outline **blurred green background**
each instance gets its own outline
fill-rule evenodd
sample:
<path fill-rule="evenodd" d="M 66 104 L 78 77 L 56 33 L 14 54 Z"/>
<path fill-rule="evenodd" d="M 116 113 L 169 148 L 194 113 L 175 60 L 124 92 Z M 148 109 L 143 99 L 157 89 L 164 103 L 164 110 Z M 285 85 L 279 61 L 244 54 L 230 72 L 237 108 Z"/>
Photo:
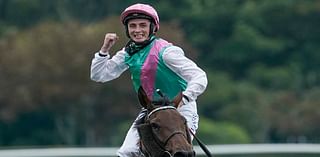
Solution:
<path fill-rule="evenodd" d="M 186 55 L 192 59 L 207 72 L 209 84 L 205 93 L 198 98 L 198 109 L 200 116 L 198 135 L 206 144 L 263 143 L 320 143 L 320 5 L 320 0 L 161 0 L 136 1 L 132 0 L 58 0 L 51 1 L 38 0 L 0 0 L 0 143 L 0 147 L 53 146 L 120 146 L 129 127 L 140 109 L 136 95 L 131 84 L 128 71 L 118 79 L 104 84 L 94 82 L 90 80 L 90 63 L 94 53 L 100 49 L 106 32 L 116 32 L 120 37 L 120 41 L 114 46 L 113 51 L 121 49 L 128 40 L 125 35 L 124 28 L 119 19 L 120 13 L 128 6 L 136 2 L 149 3 L 157 9 L 160 16 L 160 29 L 158 35 L 183 48 Z"/>

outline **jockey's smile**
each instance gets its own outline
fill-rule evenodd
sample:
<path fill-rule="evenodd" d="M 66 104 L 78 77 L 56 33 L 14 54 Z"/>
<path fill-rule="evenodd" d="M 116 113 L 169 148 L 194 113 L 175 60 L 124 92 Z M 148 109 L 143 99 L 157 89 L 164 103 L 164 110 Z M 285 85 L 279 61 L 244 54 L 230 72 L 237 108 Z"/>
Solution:
<path fill-rule="evenodd" d="M 149 20 L 145 19 L 133 19 L 128 22 L 128 30 L 130 38 L 137 43 L 140 43 L 145 41 L 149 39 L 150 26 L 151 22 Z"/>

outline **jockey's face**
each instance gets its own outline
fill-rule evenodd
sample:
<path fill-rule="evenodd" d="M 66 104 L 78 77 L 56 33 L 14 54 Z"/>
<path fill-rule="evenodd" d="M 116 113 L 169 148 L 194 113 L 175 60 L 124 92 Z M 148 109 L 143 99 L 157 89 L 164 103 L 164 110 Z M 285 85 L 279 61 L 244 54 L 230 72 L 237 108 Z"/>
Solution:
<path fill-rule="evenodd" d="M 135 42 L 138 43 L 144 42 L 144 41 L 149 39 L 150 27 L 151 22 L 149 20 L 145 19 L 133 19 L 128 22 L 128 30 L 130 38 Z"/>

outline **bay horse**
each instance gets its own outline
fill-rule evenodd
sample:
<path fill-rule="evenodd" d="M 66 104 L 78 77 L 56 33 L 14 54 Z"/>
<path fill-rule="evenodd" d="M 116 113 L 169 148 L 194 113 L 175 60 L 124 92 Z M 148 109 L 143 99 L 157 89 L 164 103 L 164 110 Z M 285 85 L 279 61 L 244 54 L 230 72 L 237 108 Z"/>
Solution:
<path fill-rule="evenodd" d="M 144 119 L 141 123 L 136 126 L 138 130 L 140 138 L 140 148 L 145 157 L 195 157 L 195 152 L 192 145 L 190 133 L 188 128 L 186 119 L 177 111 L 177 107 L 182 98 L 182 93 L 178 94 L 172 101 L 168 100 L 165 96 L 162 95 L 162 99 L 158 101 L 150 101 L 142 87 L 140 87 L 138 92 L 138 96 L 140 104 L 147 110 L 147 114 Z"/>

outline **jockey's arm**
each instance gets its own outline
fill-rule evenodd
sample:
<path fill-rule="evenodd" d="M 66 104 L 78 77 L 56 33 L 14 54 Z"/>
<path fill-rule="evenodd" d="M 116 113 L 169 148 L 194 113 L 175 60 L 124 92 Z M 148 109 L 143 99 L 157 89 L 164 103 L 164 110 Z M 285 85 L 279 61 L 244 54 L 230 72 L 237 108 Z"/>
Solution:
<path fill-rule="evenodd" d="M 119 77 L 124 71 L 128 69 L 128 67 L 125 63 L 124 61 L 126 52 L 124 50 L 120 50 L 122 51 L 119 51 L 111 58 L 108 52 L 103 54 L 107 54 L 105 55 L 101 55 L 101 52 L 99 55 L 99 52 L 95 53 L 93 60 L 92 58 L 91 67 L 91 73 L 90 75 L 91 79 L 97 82 L 106 82 L 114 79 Z"/>
<path fill-rule="evenodd" d="M 191 60 L 184 55 L 184 51 L 180 48 L 176 46 L 171 46 L 166 49 L 163 53 L 163 58 L 165 63 L 170 69 L 176 73 L 185 80 L 187 81 L 187 87 L 185 91 L 183 91 L 183 95 L 185 95 L 189 100 L 190 101 L 195 101 L 199 95 L 203 93 L 206 88 L 208 82 L 207 79 L 206 73 L 200 68 Z"/>

